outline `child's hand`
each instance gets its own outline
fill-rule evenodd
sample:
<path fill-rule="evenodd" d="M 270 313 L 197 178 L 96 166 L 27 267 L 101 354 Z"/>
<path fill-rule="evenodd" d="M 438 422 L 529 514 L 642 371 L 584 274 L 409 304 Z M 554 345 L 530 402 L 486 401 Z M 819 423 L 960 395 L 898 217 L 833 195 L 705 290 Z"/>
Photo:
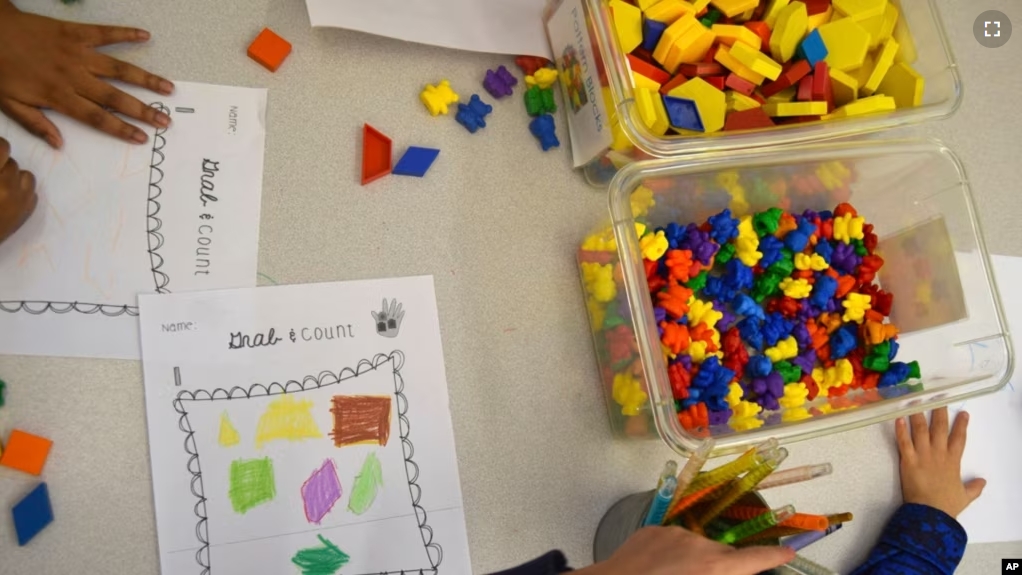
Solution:
<path fill-rule="evenodd" d="M 30 172 L 20 170 L 17 162 L 10 158 L 10 144 L 4 139 L 0 137 L 0 243 L 12 234 L 25 222 L 35 209 L 37 201 L 37 197 L 35 193 L 35 179 Z"/>
<path fill-rule="evenodd" d="M 967 412 L 959 412 L 949 436 L 947 407 L 933 410 L 929 427 L 923 414 L 911 415 L 908 423 L 903 419 L 896 420 L 896 435 L 901 458 L 900 471 L 904 502 L 928 505 L 956 517 L 973 501 L 980 496 L 986 483 L 984 479 L 973 479 L 963 485 L 960 472 L 961 461 L 965 446 L 968 417 Z"/>
<path fill-rule="evenodd" d="M 579 571 L 579 575 L 752 575 L 780 566 L 794 558 L 795 552 L 786 547 L 751 547 L 738 550 L 695 534 L 679 527 L 646 527 L 633 534 L 608 560 Z"/>
<path fill-rule="evenodd" d="M 143 42 L 149 39 L 149 33 L 139 29 L 70 23 L 21 12 L 6 0 L 0 1 L 0 111 L 55 148 L 62 146 L 61 133 L 40 109 L 50 108 L 128 142 L 143 143 L 148 139 L 145 132 L 116 117 L 111 110 L 157 127 L 167 127 L 170 118 L 110 85 L 105 79 L 113 79 L 140 86 L 165 95 L 171 93 L 173 86 L 169 81 L 96 51 L 96 47 L 125 42 Z"/>

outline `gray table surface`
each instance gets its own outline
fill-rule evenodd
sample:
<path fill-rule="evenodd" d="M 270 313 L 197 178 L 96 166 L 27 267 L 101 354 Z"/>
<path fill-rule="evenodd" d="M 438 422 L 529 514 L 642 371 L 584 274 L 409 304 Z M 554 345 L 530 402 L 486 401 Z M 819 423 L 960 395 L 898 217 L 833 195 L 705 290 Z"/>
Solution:
<path fill-rule="evenodd" d="M 244 2 L 88 0 L 67 8 L 55 0 L 20 0 L 17 5 L 59 18 L 146 27 L 155 36 L 147 46 L 117 49 L 123 57 L 172 79 L 269 88 L 269 101 L 259 271 L 278 283 L 302 283 L 423 274 L 435 276 L 472 563 L 477 574 L 505 568 L 559 547 L 577 567 L 590 563 L 592 534 L 602 513 L 619 497 L 646 488 L 671 452 L 658 442 L 624 443 L 611 439 L 573 258 L 575 245 L 607 211 L 605 196 L 588 187 L 572 169 L 566 150 L 541 153 L 529 132 L 521 99 L 498 103 L 487 129 L 471 136 L 451 118 L 429 118 L 417 100 L 421 84 L 447 78 L 467 92 L 486 70 L 511 58 L 439 49 L 338 30 L 311 30 L 303 0 L 248 0 Z M 56 441 L 43 478 L 50 483 L 56 520 L 40 538 L 25 548 L 16 547 L 11 520 L 0 520 L 0 573 L 155 573 L 159 571 L 143 400 L 142 370 L 139 362 L 0 356 L 0 375 L 9 382 L 8 405 L 0 411 L 0 435 L 22 426 Z M 951 120 L 903 132 L 941 138 L 963 159 L 992 252 L 1022 257 L 1022 245 L 1015 235 L 1022 211 L 1017 192 L 1022 173 L 1019 157 L 1022 33 L 1000 49 L 983 49 L 972 36 L 972 22 L 983 9 L 1000 9 L 1022 27 L 1022 5 L 1013 0 L 989 0 L 983 3 L 938 0 L 966 86 L 965 104 Z M 892 425 L 884 424 L 794 445 L 787 465 L 832 461 L 835 476 L 775 494 L 805 509 L 854 512 L 857 518 L 848 528 L 809 549 L 806 555 L 846 572 L 862 559 L 900 498 Z M 392 136 L 396 150 L 416 144 L 443 149 L 426 179 L 392 177 L 364 188 L 359 186 L 359 136 L 364 121 Z M 294 53 L 275 75 L 265 71 L 245 57 L 245 46 L 266 25 L 294 43 Z M 960 574 L 999 573 L 1000 557 L 1022 557 L 1022 542 L 969 546 Z M 0 507 L 8 508 L 32 486 L 33 479 L 0 469 Z M 1018 297 L 1011 286 L 1000 286 L 1005 297 Z"/>

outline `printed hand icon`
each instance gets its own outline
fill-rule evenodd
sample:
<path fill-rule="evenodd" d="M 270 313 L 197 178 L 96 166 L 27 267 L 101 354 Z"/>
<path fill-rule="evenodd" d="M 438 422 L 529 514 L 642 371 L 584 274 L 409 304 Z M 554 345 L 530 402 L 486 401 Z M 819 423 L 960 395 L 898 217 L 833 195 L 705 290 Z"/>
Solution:
<path fill-rule="evenodd" d="M 380 313 L 371 312 L 376 324 L 377 333 L 382 336 L 392 338 L 397 336 L 400 328 L 401 322 L 404 316 L 403 305 L 398 303 L 396 299 L 392 299 L 389 308 L 385 297 L 382 302 L 382 307 Z"/>

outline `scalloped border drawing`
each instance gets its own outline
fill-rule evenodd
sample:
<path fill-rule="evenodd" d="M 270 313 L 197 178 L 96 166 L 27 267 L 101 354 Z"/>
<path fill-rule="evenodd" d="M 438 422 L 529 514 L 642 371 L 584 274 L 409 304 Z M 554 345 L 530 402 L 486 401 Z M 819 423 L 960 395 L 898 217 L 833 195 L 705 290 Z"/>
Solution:
<path fill-rule="evenodd" d="M 211 575 L 206 506 L 200 459 L 194 440 L 195 432 L 191 426 L 185 406 L 186 401 L 211 401 L 247 399 L 253 396 L 268 396 L 291 393 L 296 393 L 338 384 L 380 367 L 390 361 L 393 365 L 395 395 L 397 403 L 400 435 L 410 496 L 430 566 L 396 571 L 382 571 L 362 574 L 367 575 L 402 575 L 415 573 L 436 575 L 443 556 L 442 547 L 433 541 L 433 530 L 427 523 L 427 514 L 419 504 L 423 492 L 417 483 L 419 467 L 412 459 L 414 448 L 409 438 L 410 424 L 406 416 L 408 409 L 407 399 L 403 393 L 404 383 L 400 371 L 404 363 L 404 354 L 399 350 L 395 350 L 390 355 L 378 354 L 371 360 L 360 360 L 355 369 L 345 368 L 336 374 L 327 371 L 315 376 L 307 376 L 300 382 L 292 380 L 282 385 L 276 382 L 269 385 L 255 384 L 248 388 L 234 387 L 229 390 L 218 388 L 211 393 L 205 390 L 180 392 L 172 403 L 174 410 L 180 414 L 179 429 L 187 435 L 183 443 L 185 451 L 190 455 L 187 465 L 188 472 L 192 475 L 191 492 L 198 500 L 193 509 L 197 519 L 195 534 L 202 547 L 196 552 L 195 560 L 202 569 L 201 575 Z"/>
<path fill-rule="evenodd" d="M 163 135 L 167 128 L 157 128 L 154 135 L 150 167 L 147 218 L 148 248 L 155 289 L 158 294 L 170 293 L 166 287 L 170 281 L 170 277 L 160 270 L 164 262 L 163 257 L 157 253 L 163 245 L 164 239 L 160 231 L 163 221 L 157 217 L 161 207 L 157 200 L 162 194 L 161 184 L 164 174 L 160 167 L 165 159 L 163 151 L 166 141 Z M 138 316 L 138 308 L 134 305 L 120 305 L 79 302 L 61 302 L 37 300 L 11 301 L 0 300 L 0 311 L 11 313 L 26 312 L 33 315 L 40 315 L 48 312 L 63 314 L 74 311 L 85 315 L 100 314 L 107 317 Z M 150 106 L 170 116 L 171 110 L 161 102 L 152 102 Z"/>

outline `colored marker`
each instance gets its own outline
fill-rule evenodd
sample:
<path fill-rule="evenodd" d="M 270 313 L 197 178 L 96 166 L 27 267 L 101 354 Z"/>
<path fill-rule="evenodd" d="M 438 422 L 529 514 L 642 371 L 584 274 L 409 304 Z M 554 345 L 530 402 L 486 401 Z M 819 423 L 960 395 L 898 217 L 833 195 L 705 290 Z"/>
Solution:
<path fill-rule="evenodd" d="M 822 464 L 799 467 L 788 470 L 776 472 L 762 482 L 757 489 L 760 491 L 771 488 L 802 482 L 829 475 L 833 472 L 832 464 L 827 463 Z"/>
<path fill-rule="evenodd" d="M 747 545 L 759 543 L 766 541 L 776 541 L 784 537 L 805 533 L 805 530 L 801 529 L 782 526 L 778 526 L 772 527 L 754 535 L 740 541 L 740 545 Z"/>
<path fill-rule="evenodd" d="M 732 481 L 726 492 L 713 503 L 711 507 L 698 518 L 697 523 L 704 526 L 710 521 L 736 502 L 747 493 L 753 490 L 765 478 L 780 466 L 789 453 L 785 448 L 779 448 L 762 463 L 755 467 L 739 479 Z"/>
<path fill-rule="evenodd" d="M 709 457 L 715 445 L 713 438 L 707 438 L 691 456 L 678 475 L 678 486 L 668 508 L 673 509 L 682 498 L 684 493 L 699 473 Z"/>
<path fill-rule="evenodd" d="M 769 528 L 777 525 L 795 513 L 794 507 L 791 504 L 775 510 L 769 510 L 754 518 L 743 522 L 727 530 L 716 538 L 717 541 L 729 545 L 746 538 L 761 532 Z"/>
<path fill-rule="evenodd" d="M 783 526 L 798 528 L 804 530 L 814 530 L 821 531 L 826 529 L 829 525 L 828 521 L 826 516 L 799 513 L 795 513 L 779 524 Z M 747 521 L 764 513 L 767 508 L 739 505 L 734 505 L 722 512 L 722 516 L 732 520 Z"/>
<path fill-rule="evenodd" d="M 669 511 L 665 519 L 665 524 L 672 522 L 682 513 L 696 504 L 704 500 L 711 500 L 717 496 L 722 492 L 725 485 L 711 485 L 698 492 L 682 497 Z"/>
<path fill-rule="evenodd" d="M 849 512 L 844 513 L 827 515 L 828 525 L 833 525 L 845 523 L 853 520 L 853 514 Z"/>
<path fill-rule="evenodd" d="M 820 540 L 841 528 L 843 524 L 837 524 L 822 531 L 810 531 L 800 534 L 788 537 L 781 541 L 781 545 L 789 547 L 797 552 L 812 544 Z"/>
<path fill-rule="evenodd" d="M 712 485 L 723 484 L 759 465 L 777 451 L 778 445 L 776 438 L 772 438 L 762 444 L 751 449 L 735 460 L 717 468 L 697 476 L 686 489 L 684 495 L 689 495 Z"/>
<path fill-rule="evenodd" d="M 670 502 L 677 488 L 677 478 L 671 475 L 664 480 L 663 484 L 657 491 L 652 502 L 648 513 L 643 523 L 643 526 L 658 525 L 662 524 L 665 514 L 667 513 Z"/>
<path fill-rule="evenodd" d="M 656 489 L 659 490 L 663 485 L 667 477 L 673 476 L 677 473 L 678 465 L 675 460 L 669 460 L 665 465 L 659 477 Z"/>
<path fill-rule="evenodd" d="M 796 554 L 795 558 L 790 561 L 784 566 L 802 575 L 838 575 L 837 573 L 802 556 Z"/>

